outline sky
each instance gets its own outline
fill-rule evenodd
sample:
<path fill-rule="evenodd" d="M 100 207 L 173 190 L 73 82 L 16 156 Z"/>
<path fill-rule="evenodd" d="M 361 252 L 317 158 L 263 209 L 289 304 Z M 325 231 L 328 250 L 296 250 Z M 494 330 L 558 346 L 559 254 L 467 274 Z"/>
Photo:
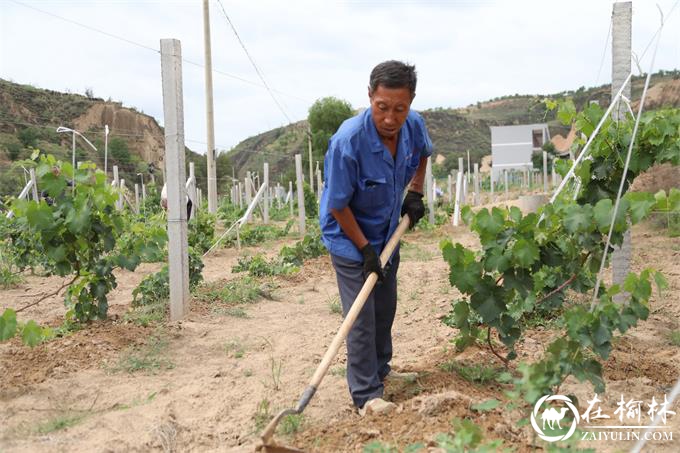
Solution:
<path fill-rule="evenodd" d="M 310 105 L 326 95 L 344 99 L 357 109 L 368 106 L 367 87 L 370 70 L 381 61 L 396 59 L 417 65 L 418 89 L 412 108 L 461 107 L 498 96 L 514 94 L 544 94 L 608 83 L 611 78 L 611 43 L 607 43 L 610 27 L 612 0 L 513 0 L 412 0 L 322 1 L 210 0 L 216 148 L 226 151 L 250 136 L 306 118 Z M 187 147 L 204 154 L 206 147 L 205 87 L 202 0 L 0 0 L 0 78 L 47 89 L 83 93 L 89 88 L 97 97 L 119 101 L 155 117 L 163 125 L 163 108 L 160 59 L 160 38 L 179 38 L 182 47 L 185 135 Z M 679 0 L 633 1 L 633 51 L 640 57 L 660 25 L 659 7 L 667 14 Z M 680 69 L 680 4 L 666 20 L 653 69 Z M 277 99 L 280 108 L 264 87 L 225 16 L 230 19 L 241 40 Z M 640 60 L 644 72 L 649 69 L 654 46 Z"/>

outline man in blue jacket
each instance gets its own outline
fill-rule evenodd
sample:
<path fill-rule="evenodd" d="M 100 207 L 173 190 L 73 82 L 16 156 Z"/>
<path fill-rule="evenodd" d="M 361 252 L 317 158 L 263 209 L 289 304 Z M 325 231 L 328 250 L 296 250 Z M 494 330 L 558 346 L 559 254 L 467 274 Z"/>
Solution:
<path fill-rule="evenodd" d="M 396 276 L 399 264 L 399 250 L 394 253 L 384 270 L 378 256 L 398 225 L 401 215 L 408 213 L 411 229 L 424 214 L 423 185 L 427 159 L 432 154 L 432 144 L 421 116 L 409 108 L 415 96 L 417 78 L 414 66 L 396 61 L 385 61 L 371 71 L 368 93 L 371 107 L 344 122 L 330 140 L 324 166 L 326 182 L 320 205 L 320 223 L 323 242 L 329 251 L 336 274 L 343 311 L 347 313 L 370 272 L 378 273 L 379 282 L 367 300 L 347 338 L 347 379 L 352 399 L 360 414 L 389 412 L 397 406 L 382 399 L 385 379 L 400 374 L 391 371 L 392 346 L 391 329 L 396 310 L 397 293 Z"/>

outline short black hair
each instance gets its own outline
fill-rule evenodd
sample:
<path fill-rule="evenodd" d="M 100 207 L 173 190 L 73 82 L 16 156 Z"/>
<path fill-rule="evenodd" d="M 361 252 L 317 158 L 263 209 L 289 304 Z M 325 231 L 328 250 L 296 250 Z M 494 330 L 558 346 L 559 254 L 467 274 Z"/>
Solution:
<path fill-rule="evenodd" d="M 415 69 L 415 65 L 411 65 L 395 60 L 389 60 L 379 64 L 371 71 L 369 85 L 370 92 L 373 92 L 381 85 L 387 88 L 408 88 L 412 96 L 415 96 L 417 80 L 417 74 Z"/>

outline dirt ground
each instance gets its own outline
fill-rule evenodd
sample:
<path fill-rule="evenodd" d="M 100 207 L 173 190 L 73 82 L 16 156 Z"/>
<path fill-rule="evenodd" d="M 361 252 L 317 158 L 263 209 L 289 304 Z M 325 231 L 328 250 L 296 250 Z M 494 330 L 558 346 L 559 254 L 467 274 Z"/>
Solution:
<path fill-rule="evenodd" d="M 252 445 L 269 417 L 284 408 L 294 406 L 340 324 L 336 283 L 328 256 L 308 261 L 297 274 L 268 280 L 272 293 L 255 303 L 243 305 L 239 316 L 228 315 L 213 304 L 193 300 L 190 313 L 184 321 L 143 327 L 124 319 L 132 298 L 131 291 L 145 275 L 157 269 L 159 265 L 144 265 L 135 273 L 121 272 L 111 299 L 110 319 L 30 349 L 15 340 L 0 344 L 0 452 L 51 452 L 220 451 Z M 450 343 L 457 332 L 441 323 L 458 293 L 448 283 L 448 269 L 439 252 L 439 242 L 447 237 L 473 248 L 477 242 L 467 229 L 445 226 L 432 231 L 408 233 L 400 267 L 398 311 L 393 331 L 395 355 L 392 366 L 398 370 L 419 372 L 417 381 L 388 385 L 387 396 L 400 406 L 393 416 L 360 418 L 352 409 L 345 379 L 345 358 L 342 350 L 306 411 L 300 425 L 276 436 L 280 440 L 308 451 L 362 451 L 368 443 L 378 440 L 401 451 L 409 444 L 421 442 L 426 452 L 438 433 L 451 432 L 452 417 L 471 417 L 490 439 L 498 439 L 522 452 L 539 444 L 530 427 L 517 425 L 523 414 L 517 409 L 507 410 L 506 385 L 493 381 L 482 384 L 470 382 L 457 372 L 445 370 L 445 362 L 501 368 L 501 363 L 486 348 L 471 348 L 458 354 Z M 680 238 L 671 238 L 649 223 L 634 227 L 634 271 L 650 265 L 663 271 L 671 286 L 661 297 L 652 296 L 650 318 L 616 342 L 615 351 L 605 365 L 607 392 L 601 396 L 603 410 L 612 414 L 619 398 L 662 401 L 680 374 L 680 347 L 670 344 L 669 331 L 680 329 Z M 30 276 L 16 289 L 0 291 L 0 309 L 23 306 L 34 295 L 59 286 L 62 279 Z M 205 259 L 205 281 L 219 285 L 240 276 L 230 272 L 239 255 L 235 249 L 222 249 Z M 60 325 L 65 310 L 60 297 L 54 297 L 20 316 L 52 325 Z M 519 350 L 522 359 L 539 357 L 550 338 L 561 333 L 538 325 L 523 341 Z M 591 386 L 571 380 L 563 386 L 562 394 L 576 394 L 582 407 L 593 396 Z M 631 441 L 590 441 L 579 444 L 605 452 L 625 451 L 633 447 Z M 121 366 L 136 351 L 145 351 L 152 364 L 136 372 Z M 678 452 L 678 441 L 649 443 L 647 451 Z M 477 413 L 469 406 L 493 398 L 503 401 L 499 408 Z M 294 238 L 243 250 L 272 254 Z M 680 415 L 667 420 L 676 437 L 680 435 Z"/>

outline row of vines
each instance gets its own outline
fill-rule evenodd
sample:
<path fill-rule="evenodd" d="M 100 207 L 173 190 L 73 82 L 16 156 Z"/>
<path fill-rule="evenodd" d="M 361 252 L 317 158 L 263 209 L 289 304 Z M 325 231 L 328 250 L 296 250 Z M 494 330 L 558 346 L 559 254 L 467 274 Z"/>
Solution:
<path fill-rule="evenodd" d="M 680 190 L 659 193 L 627 192 L 635 177 L 656 164 L 680 165 L 680 110 L 662 110 L 647 113 L 640 120 L 640 129 L 633 145 L 633 151 L 628 172 L 623 174 L 625 158 L 631 141 L 634 122 L 632 118 L 618 122 L 606 119 L 600 132 L 593 140 L 588 156 L 575 167 L 575 183 L 537 213 L 524 215 L 516 208 L 474 211 L 466 206 L 462 214 L 464 221 L 479 238 L 482 250 L 474 251 L 448 240 L 441 244 L 443 255 L 450 268 L 449 281 L 463 296 L 454 302 L 445 323 L 460 330 L 455 345 L 461 350 L 477 342 L 485 344 L 507 365 L 517 357 L 515 347 L 529 327 L 527 320 L 533 317 L 552 317 L 565 333 L 546 346 L 543 358 L 532 363 L 518 363 L 514 389 L 509 395 L 532 404 L 543 395 L 555 393 L 568 376 L 590 382 L 598 393 L 603 391 L 602 361 L 609 357 L 615 332 L 623 333 L 648 316 L 653 285 L 661 292 L 668 284 L 661 272 L 652 268 L 629 274 L 622 285 L 601 286 L 592 303 L 577 303 L 574 294 L 592 295 L 602 261 L 620 182 L 624 179 L 624 195 L 615 216 L 611 244 L 621 245 L 625 231 L 654 212 L 680 215 Z M 548 104 L 558 110 L 558 117 L 567 125 L 574 123 L 580 135 L 577 145 L 584 145 L 605 113 L 596 103 L 577 114 L 571 101 Z M 564 177 L 573 162 L 560 161 L 557 169 Z M 623 294 L 624 301 L 615 301 L 615 296 Z"/>
<path fill-rule="evenodd" d="M 0 251 L 3 261 L 4 280 L 10 282 L 20 279 L 25 272 L 46 276 L 56 275 L 64 278 L 64 283 L 53 291 L 35 296 L 34 300 L 17 309 L 5 308 L 0 317 L 0 342 L 19 336 L 28 346 L 33 346 L 83 324 L 107 318 L 108 296 L 117 285 L 116 272 L 121 269 L 133 271 L 142 263 L 167 262 L 167 246 L 166 215 L 160 206 L 158 190 L 151 185 L 138 213 L 128 206 L 120 211 L 116 206 L 120 192 L 106 180 L 106 175 L 92 163 L 83 163 L 76 170 L 67 162 L 57 161 L 52 155 L 45 155 L 36 150 L 31 161 L 25 163 L 35 168 L 40 194 L 40 200 L 9 199 L 6 212 L 0 212 Z M 202 280 L 203 255 L 215 242 L 216 223 L 218 219 L 228 226 L 244 214 L 246 210 L 225 201 L 215 216 L 199 208 L 189 223 L 190 288 L 195 289 Z M 168 268 L 165 264 L 160 270 L 145 277 L 133 293 L 132 306 L 165 303 L 169 296 Z M 57 328 L 42 326 L 32 320 L 22 322 L 20 313 L 63 292 L 66 309 L 64 323 Z M 263 241 L 288 236 L 292 224 L 290 220 L 286 226 L 248 224 L 241 231 L 242 245 L 254 245 Z M 314 245 L 297 254 L 301 256 L 319 255 L 321 248 L 317 228 L 300 243 Z M 272 208 L 272 220 L 287 220 L 289 210 L 285 206 Z M 222 241 L 221 246 L 235 246 L 235 238 L 229 236 Z M 299 260 L 289 260 L 290 266 L 302 264 Z"/>

